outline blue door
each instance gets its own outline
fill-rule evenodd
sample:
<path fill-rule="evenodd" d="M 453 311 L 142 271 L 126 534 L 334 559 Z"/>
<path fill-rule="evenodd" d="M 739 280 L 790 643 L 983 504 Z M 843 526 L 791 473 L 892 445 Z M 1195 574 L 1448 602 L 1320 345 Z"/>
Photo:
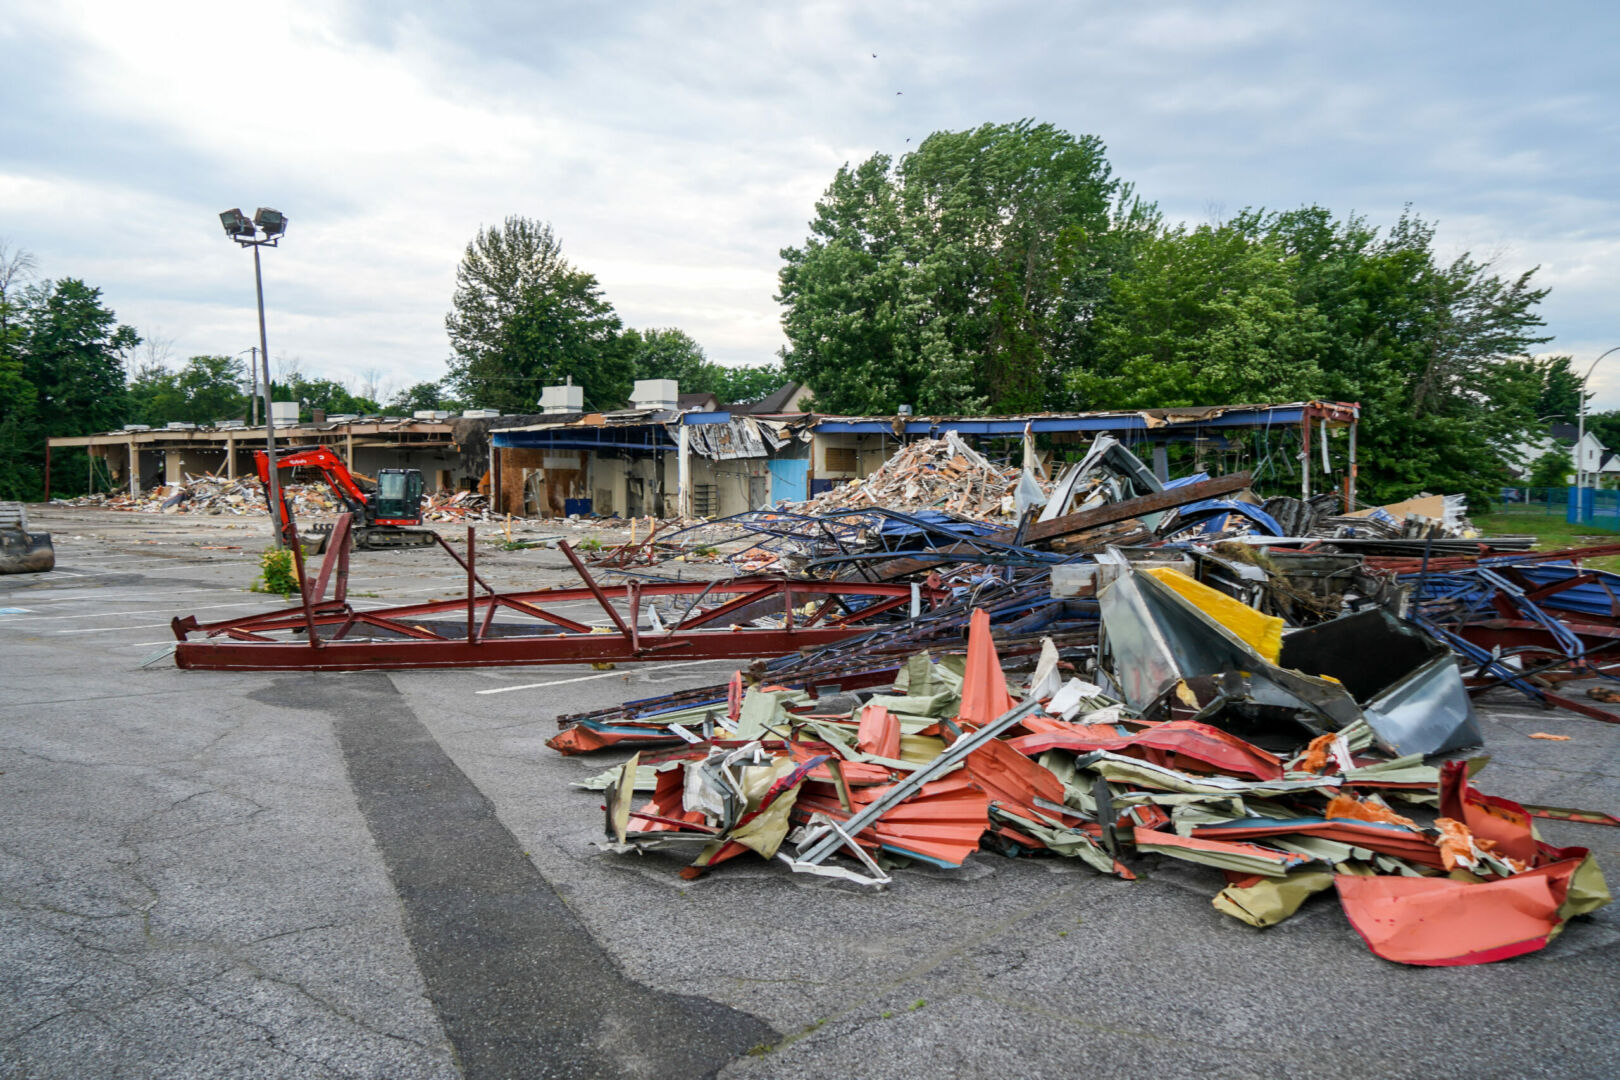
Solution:
<path fill-rule="evenodd" d="M 782 501 L 801 502 L 807 498 L 807 488 L 806 483 L 808 462 L 808 458 L 772 458 L 769 463 L 771 482 L 771 492 L 770 497 L 773 503 Z"/>

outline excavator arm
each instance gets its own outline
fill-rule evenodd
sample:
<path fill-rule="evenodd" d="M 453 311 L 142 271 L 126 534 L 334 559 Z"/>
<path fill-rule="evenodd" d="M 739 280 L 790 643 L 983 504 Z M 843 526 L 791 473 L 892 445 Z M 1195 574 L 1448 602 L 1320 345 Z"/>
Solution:
<path fill-rule="evenodd" d="M 316 447 L 278 456 L 276 462 L 278 470 L 305 467 L 319 469 L 325 481 L 339 499 L 355 517 L 357 524 L 367 524 L 369 500 L 340 458 L 328 448 Z M 263 451 L 256 451 L 254 456 L 258 475 L 265 488 L 267 502 L 269 498 L 269 471 L 267 454 Z M 279 523 L 284 536 L 290 536 L 293 527 L 291 511 L 283 494 L 279 511 Z"/>

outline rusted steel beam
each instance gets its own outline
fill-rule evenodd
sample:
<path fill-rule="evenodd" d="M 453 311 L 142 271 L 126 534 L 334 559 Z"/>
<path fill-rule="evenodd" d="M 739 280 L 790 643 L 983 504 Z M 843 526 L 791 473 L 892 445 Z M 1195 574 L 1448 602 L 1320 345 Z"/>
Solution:
<path fill-rule="evenodd" d="M 791 580 L 783 576 L 759 575 L 715 581 L 634 582 L 615 586 L 601 586 L 581 567 L 584 587 L 479 595 L 472 544 L 465 559 L 452 552 L 469 577 L 466 597 L 386 609 L 356 610 L 344 601 L 312 602 L 307 592 L 299 606 L 204 624 L 192 616 L 173 620 L 178 667 L 224 670 L 344 670 L 641 661 L 673 656 L 696 659 L 750 659 L 821 647 L 866 633 L 870 617 L 906 604 L 912 595 L 912 585 Z M 826 602 L 864 600 L 867 605 L 835 624 L 708 628 L 705 624 L 745 607 L 779 597 L 784 609 L 797 598 L 826 597 Z M 635 620 L 645 599 L 667 596 L 712 596 L 719 607 L 670 630 L 646 633 L 620 615 L 619 604 L 625 604 Z M 591 626 L 547 610 L 550 605 L 589 600 L 599 603 L 621 632 L 596 634 Z M 494 623 L 497 607 L 536 620 L 533 624 Z M 946 590 L 924 586 L 920 593 L 930 607 L 948 598 Z M 354 638 L 349 635 L 359 625 L 386 633 L 384 638 Z M 463 633 L 446 630 L 458 616 L 466 620 Z M 303 633 L 302 638 L 268 637 L 277 632 Z"/>
<path fill-rule="evenodd" d="M 732 631 L 693 631 L 672 636 L 643 635 L 639 651 L 632 649 L 628 639 L 617 634 L 522 636 L 493 636 L 472 643 L 463 638 L 449 639 L 438 637 L 383 640 L 325 640 L 321 649 L 312 649 L 302 641 L 224 640 L 179 641 L 175 653 L 177 666 L 186 669 L 254 671 L 289 670 L 373 670 L 652 661 L 664 659 L 749 659 L 775 656 L 834 643 L 865 632 L 861 627 L 806 629 L 759 629 Z"/>

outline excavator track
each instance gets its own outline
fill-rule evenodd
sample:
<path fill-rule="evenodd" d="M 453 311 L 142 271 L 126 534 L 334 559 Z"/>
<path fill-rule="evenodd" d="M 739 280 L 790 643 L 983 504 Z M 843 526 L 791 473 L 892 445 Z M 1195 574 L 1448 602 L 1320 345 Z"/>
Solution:
<path fill-rule="evenodd" d="M 360 550 L 387 550 L 430 546 L 435 542 L 432 530 L 382 526 L 374 526 L 354 529 L 355 547 Z"/>

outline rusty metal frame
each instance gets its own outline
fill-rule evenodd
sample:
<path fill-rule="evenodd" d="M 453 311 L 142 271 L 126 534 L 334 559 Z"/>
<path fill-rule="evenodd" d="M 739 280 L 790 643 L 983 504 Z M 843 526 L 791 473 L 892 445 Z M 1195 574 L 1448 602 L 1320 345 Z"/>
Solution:
<path fill-rule="evenodd" d="M 301 554 L 294 549 L 302 589 L 296 606 L 204 624 L 192 616 L 172 620 L 177 667 L 211 670 L 347 670 L 629 662 L 669 659 L 745 659 L 775 656 L 834 643 L 874 629 L 873 619 L 909 604 L 914 590 L 911 584 L 797 580 L 777 575 L 754 575 L 714 581 L 633 581 L 620 585 L 600 585 L 566 542 L 559 545 L 581 578 L 582 586 L 511 593 L 496 592 L 476 571 L 476 534 L 469 525 L 465 557 L 439 537 L 439 544 L 468 574 L 465 597 L 385 609 L 357 610 L 347 600 L 349 514 L 338 519 L 325 559 L 312 582 L 306 575 Z M 710 610 L 689 613 L 673 626 L 660 632 L 640 629 L 639 618 L 644 601 L 666 596 L 717 597 L 722 601 Z M 764 628 L 726 625 L 726 618 L 758 603 L 780 599 L 784 625 Z M 595 600 L 610 625 L 593 625 L 547 609 L 554 604 Z M 525 632 L 491 633 L 498 609 L 536 620 Z M 923 586 L 919 592 L 929 610 L 949 598 L 945 589 Z M 810 619 L 795 619 L 793 605 L 821 599 Z M 465 632 L 451 633 L 446 622 L 465 613 Z M 846 612 L 837 618 L 824 618 L 834 602 Z M 351 637 L 361 627 L 388 636 Z"/>

